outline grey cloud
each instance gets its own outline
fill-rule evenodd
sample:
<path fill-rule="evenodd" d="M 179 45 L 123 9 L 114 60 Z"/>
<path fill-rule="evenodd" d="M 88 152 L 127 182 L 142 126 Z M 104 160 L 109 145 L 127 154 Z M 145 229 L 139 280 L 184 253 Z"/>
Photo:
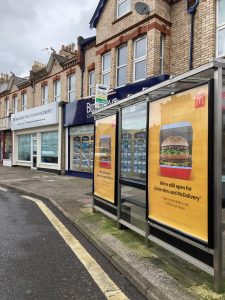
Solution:
<path fill-rule="evenodd" d="M 85 37 L 94 35 L 95 31 L 89 29 L 89 22 L 99 1 L 97 0 L 41 0 L 37 1 L 31 0 L 0 0 L 0 63 L 0 73 L 12 71 L 19 76 L 24 75 L 28 75 L 30 69 L 33 61 L 36 60 L 46 63 L 49 57 L 47 51 L 40 50 L 47 47 L 52 47 L 58 50 L 62 44 L 68 44 L 76 41 L 77 35 L 82 35 Z"/>

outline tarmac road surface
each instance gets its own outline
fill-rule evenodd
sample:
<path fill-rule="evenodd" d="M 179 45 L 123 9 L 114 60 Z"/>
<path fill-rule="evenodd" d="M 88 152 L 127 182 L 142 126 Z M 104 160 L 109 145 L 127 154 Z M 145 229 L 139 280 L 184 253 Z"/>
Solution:
<path fill-rule="evenodd" d="M 140 300 L 145 299 L 126 279 L 123 275 L 119 273 L 101 253 L 96 249 L 62 216 L 49 202 L 31 198 L 0 188 L 0 300 L 19 300 L 30 299 L 34 300 L 69 299 L 76 299 L 80 300 L 85 299 L 109 299 L 116 300 L 131 299 Z"/>

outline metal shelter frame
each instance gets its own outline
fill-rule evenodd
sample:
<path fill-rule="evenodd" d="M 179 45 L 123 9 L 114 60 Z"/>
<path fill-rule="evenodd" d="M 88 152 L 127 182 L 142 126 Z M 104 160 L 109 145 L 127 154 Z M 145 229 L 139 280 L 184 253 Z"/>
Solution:
<path fill-rule="evenodd" d="M 221 291 L 222 285 L 222 281 L 225 277 L 223 273 L 223 262 L 223 239 L 222 235 L 225 230 L 225 224 L 222 219 L 222 185 L 221 181 L 222 175 L 222 136 L 223 122 L 222 117 L 223 97 L 222 95 L 225 84 L 225 60 L 220 59 L 216 59 L 202 66 L 163 82 L 120 101 L 93 112 L 93 115 L 96 120 L 115 114 L 117 115 L 118 127 L 118 136 L 120 137 L 122 133 L 121 121 L 123 108 L 139 103 L 144 102 L 148 103 L 183 91 L 191 89 L 209 82 L 212 79 L 214 83 L 213 120 L 213 160 L 213 206 L 214 222 L 213 226 L 214 236 L 214 245 L 211 250 L 208 246 L 201 245 L 194 241 L 185 237 L 182 238 L 184 242 L 202 250 L 213 256 L 213 267 L 209 266 L 199 261 L 195 258 L 186 253 L 151 235 L 150 230 L 151 223 L 146 220 L 146 232 L 144 233 L 133 225 L 129 225 L 121 219 L 121 201 L 120 180 L 121 176 L 120 172 L 121 158 L 120 160 L 121 146 L 121 140 L 119 137 L 116 151 L 118 154 L 117 167 L 116 188 L 117 208 L 117 216 L 114 216 L 105 209 L 99 208 L 98 210 L 117 221 L 118 227 L 125 226 L 145 236 L 147 241 L 150 240 L 159 244 L 163 247 L 202 269 L 214 277 L 214 290 L 217 292 Z M 93 206 L 97 209 L 94 195 Z"/>

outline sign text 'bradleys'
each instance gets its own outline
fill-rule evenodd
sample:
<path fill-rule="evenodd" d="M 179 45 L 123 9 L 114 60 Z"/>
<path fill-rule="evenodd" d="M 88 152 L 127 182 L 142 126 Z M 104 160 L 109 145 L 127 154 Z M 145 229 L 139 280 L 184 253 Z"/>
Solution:
<path fill-rule="evenodd" d="M 52 109 L 49 109 L 42 111 L 29 114 L 22 116 L 17 117 L 13 117 L 13 121 L 18 121 L 31 118 L 34 117 L 35 117 L 51 113 L 52 111 Z"/>
<path fill-rule="evenodd" d="M 95 110 L 95 103 L 93 103 L 87 102 L 86 105 L 86 113 L 89 114 L 94 112 Z M 107 101 L 107 105 L 109 105 L 115 103 L 119 101 L 117 98 L 114 98 L 111 100 L 108 99 Z"/>

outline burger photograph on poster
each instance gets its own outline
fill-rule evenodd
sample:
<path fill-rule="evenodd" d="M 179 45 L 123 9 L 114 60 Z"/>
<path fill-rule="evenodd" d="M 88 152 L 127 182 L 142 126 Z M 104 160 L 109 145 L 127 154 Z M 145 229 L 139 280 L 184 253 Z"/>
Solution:
<path fill-rule="evenodd" d="M 111 137 L 108 135 L 103 135 L 101 136 L 100 137 L 100 167 L 102 168 L 111 169 Z"/>
<path fill-rule="evenodd" d="M 178 122 L 180 123 L 169 124 L 163 125 L 160 130 L 160 158 L 159 162 L 160 166 L 160 175 L 164 177 L 177 178 L 179 179 L 190 180 L 192 169 L 192 149 L 193 133 L 192 124 L 189 122 Z"/>

